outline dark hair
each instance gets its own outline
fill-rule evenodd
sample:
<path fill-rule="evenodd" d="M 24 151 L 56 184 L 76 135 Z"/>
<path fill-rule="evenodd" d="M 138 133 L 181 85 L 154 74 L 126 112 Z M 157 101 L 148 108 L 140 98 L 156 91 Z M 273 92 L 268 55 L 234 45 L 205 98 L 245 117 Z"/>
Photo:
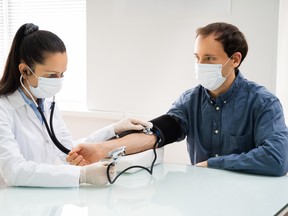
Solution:
<path fill-rule="evenodd" d="M 20 85 L 20 78 L 21 74 L 18 68 L 19 64 L 22 62 L 26 63 L 29 67 L 33 68 L 36 63 L 44 64 L 47 54 L 51 53 L 55 53 L 59 52 L 62 53 L 66 52 L 66 48 L 62 40 L 56 35 L 49 31 L 42 30 L 38 30 L 38 26 L 31 23 L 26 23 L 20 27 L 16 33 L 14 38 L 12 44 L 6 63 L 4 70 L 3 75 L 0 81 L 0 95 L 5 94 L 9 94 L 15 92 Z"/>
<path fill-rule="evenodd" d="M 230 57 L 236 52 L 240 52 L 242 56 L 241 63 L 237 66 L 239 67 L 242 62 L 245 58 L 247 54 L 248 50 L 248 45 L 244 35 L 237 27 L 231 24 L 220 22 L 216 22 L 218 23 L 212 23 L 207 25 L 207 26 L 200 28 L 196 30 L 196 37 L 200 35 L 206 37 L 212 34 L 214 34 L 215 38 L 215 40 L 220 42 L 223 46 L 224 50 L 228 56 L 229 57 Z"/>

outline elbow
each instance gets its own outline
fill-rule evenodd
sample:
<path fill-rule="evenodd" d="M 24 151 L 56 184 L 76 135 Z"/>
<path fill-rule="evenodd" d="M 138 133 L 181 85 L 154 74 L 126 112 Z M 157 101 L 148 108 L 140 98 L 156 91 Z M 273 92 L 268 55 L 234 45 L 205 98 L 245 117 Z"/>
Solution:
<path fill-rule="evenodd" d="M 287 175 L 288 170 L 287 169 L 287 164 L 283 164 L 281 165 L 277 167 L 276 166 L 275 176 L 283 176 Z"/>
<path fill-rule="evenodd" d="M 19 186 L 14 182 L 16 181 L 14 181 L 9 178 L 4 178 L 3 176 L 3 181 L 5 184 L 5 185 L 10 187 L 15 186 Z M 1 179 L 0 181 L 1 183 Z"/>
<path fill-rule="evenodd" d="M 281 156 L 275 157 L 274 158 L 274 166 L 272 166 L 273 168 L 273 172 L 274 176 L 283 176 L 287 175 L 288 169 L 288 159 L 287 154 L 286 152 L 288 151 L 282 151 L 286 153 L 279 155 Z"/>
<path fill-rule="evenodd" d="M 288 169 L 288 162 L 285 160 L 281 162 L 279 162 L 273 166 L 271 167 L 269 175 L 270 174 L 272 176 L 276 176 L 278 177 L 287 175 Z"/>
<path fill-rule="evenodd" d="M 18 182 L 18 185 L 16 181 L 15 182 L 15 177 L 11 175 L 10 174 L 7 178 L 3 178 L 6 185 L 9 186 L 20 186 Z"/>
<path fill-rule="evenodd" d="M 17 170 L 18 169 L 13 168 L 9 170 L 6 170 L 2 175 L 2 177 L 6 185 L 9 186 L 15 187 L 16 186 L 24 186 L 26 185 L 22 185 L 23 180 L 28 179 L 24 177 L 26 176 L 21 176 Z"/>
<path fill-rule="evenodd" d="M 278 149 L 278 151 L 271 152 L 269 155 L 267 152 L 267 156 L 266 159 L 263 164 L 266 165 L 262 168 L 266 169 L 267 173 L 267 175 L 275 176 L 279 176 L 278 177 L 287 175 L 288 169 L 288 158 L 287 154 L 288 148 L 281 148 L 283 149 Z M 267 168 L 264 168 L 265 167 Z"/>
<path fill-rule="evenodd" d="M 284 171 L 280 169 L 278 170 L 276 170 L 271 173 L 271 176 L 279 177 L 287 175 L 287 171 Z"/>

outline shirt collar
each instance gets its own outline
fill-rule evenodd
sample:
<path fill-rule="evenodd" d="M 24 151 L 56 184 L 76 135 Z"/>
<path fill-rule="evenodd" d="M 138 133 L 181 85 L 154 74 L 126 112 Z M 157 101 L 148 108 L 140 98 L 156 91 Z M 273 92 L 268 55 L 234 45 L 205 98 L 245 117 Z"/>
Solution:
<path fill-rule="evenodd" d="M 241 85 L 243 83 L 244 77 L 240 72 L 239 69 L 237 73 L 236 71 L 236 77 L 233 83 L 227 92 L 224 93 L 220 95 L 216 98 L 216 100 L 211 97 L 207 89 L 204 88 L 204 91 L 207 99 L 209 100 L 210 104 L 214 105 L 214 104 L 219 102 L 220 103 L 227 103 L 232 96 L 237 90 Z"/>
<path fill-rule="evenodd" d="M 29 99 L 20 87 L 19 86 L 18 90 L 26 103 L 33 109 L 37 109 L 37 107 L 35 103 L 30 99 Z M 38 104 L 44 112 L 44 105 L 43 107 L 44 99 L 45 98 L 39 98 L 41 99 L 37 99 Z"/>

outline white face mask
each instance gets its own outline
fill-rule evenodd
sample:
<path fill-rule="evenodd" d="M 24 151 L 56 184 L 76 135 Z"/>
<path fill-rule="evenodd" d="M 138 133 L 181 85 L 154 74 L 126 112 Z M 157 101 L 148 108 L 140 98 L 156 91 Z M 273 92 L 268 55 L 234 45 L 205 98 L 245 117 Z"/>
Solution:
<path fill-rule="evenodd" d="M 60 91 L 62 87 L 64 78 L 51 78 L 39 77 L 38 80 L 38 86 L 36 87 L 31 86 L 28 82 L 30 90 L 33 95 L 38 98 L 48 98 L 52 97 Z"/>
<path fill-rule="evenodd" d="M 35 97 L 40 98 L 48 98 L 52 97 L 60 91 L 62 87 L 64 78 L 53 78 L 37 77 L 33 71 L 29 68 L 30 70 L 33 74 L 38 80 L 38 86 L 36 87 L 31 86 L 27 79 L 27 81 L 29 85 L 29 88 L 31 92 Z"/>
<path fill-rule="evenodd" d="M 223 77 L 222 74 L 222 67 L 227 64 L 227 62 L 231 59 L 229 58 L 226 63 L 222 64 L 200 64 L 196 63 L 195 66 L 195 68 L 196 78 L 203 87 L 211 91 L 213 91 L 217 89 L 224 83 L 226 79 L 230 74 L 233 70 L 230 71 L 226 77 Z"/>

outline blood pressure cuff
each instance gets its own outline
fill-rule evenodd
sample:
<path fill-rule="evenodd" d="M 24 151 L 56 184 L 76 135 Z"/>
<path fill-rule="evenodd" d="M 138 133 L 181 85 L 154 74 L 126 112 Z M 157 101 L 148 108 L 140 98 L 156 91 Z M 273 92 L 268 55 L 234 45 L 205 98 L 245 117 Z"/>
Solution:
<path fill-rule="evenodd" d="M 179 123 L 177 119 L 176 118 L 166 114 L 167 115 L 163 115 L 149 121 L 154 124 L 153 125 L 152 131 L 157 135 L 158 139 L 158 147 L 161 147 L 167 144 L 175 142 L 181 135 L 181 128 Z"/>

